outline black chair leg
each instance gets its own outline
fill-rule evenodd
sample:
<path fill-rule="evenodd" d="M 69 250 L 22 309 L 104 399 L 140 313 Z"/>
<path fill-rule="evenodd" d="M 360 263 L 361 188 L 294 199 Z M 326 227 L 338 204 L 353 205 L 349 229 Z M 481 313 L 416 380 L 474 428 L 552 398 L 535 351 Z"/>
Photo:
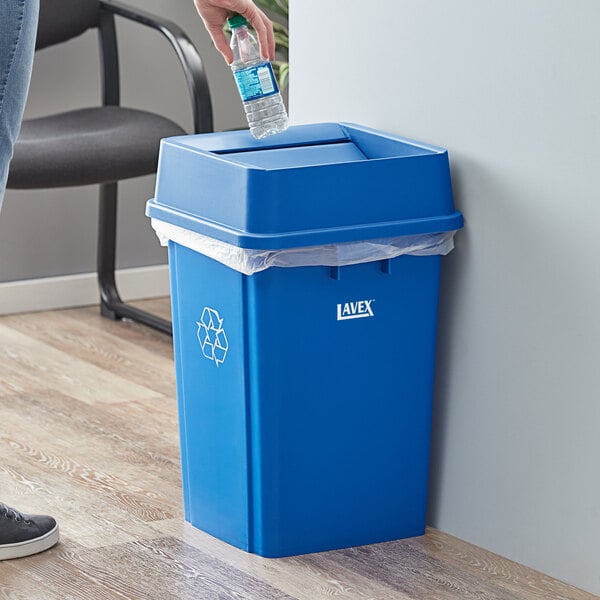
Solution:
<path fill-rule="evenodd" d="M 126 318 L 139 322 L 167 334 L 172 335 L 172 326 L 170 322 L 146 311 L 134 307 L 122 301 L 116 286 L 115 274 L 117 204 L 117 183 L 100 184 L 97 266 L 98 281 L 100 292 L 100 311 L 103 316 L 115 320 Z"/>

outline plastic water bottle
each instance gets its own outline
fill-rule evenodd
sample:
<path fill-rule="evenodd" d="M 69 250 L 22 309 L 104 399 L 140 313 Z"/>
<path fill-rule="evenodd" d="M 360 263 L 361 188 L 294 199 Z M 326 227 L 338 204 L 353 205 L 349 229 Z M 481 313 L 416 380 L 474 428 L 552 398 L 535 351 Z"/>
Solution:
<path fill-rule="evenodd" d="M 232 32 L 230 45 L 233 53 L 233 61 L 231 66 L 245 110 L 251 134 L 258 139 L 286 130 L 288 126 L 288 116 L 270 62 L 261 58 L 258 44 L 255 37 L 249 32 L 247 19 L 240 15 L 235 15 L 227 20 Z"/>

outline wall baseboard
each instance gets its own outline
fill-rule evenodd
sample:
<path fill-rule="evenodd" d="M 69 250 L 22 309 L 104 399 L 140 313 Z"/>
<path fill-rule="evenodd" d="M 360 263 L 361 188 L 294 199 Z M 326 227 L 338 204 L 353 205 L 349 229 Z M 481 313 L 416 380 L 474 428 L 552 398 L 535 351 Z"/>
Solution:
<path fill-rule="evenodd" d="M 0 315 L 58 309 L 98 304 L 99 298 L 96 273 L 81 274 L 15 281 L 0 283 Z M 116 271 L 116 281 L 120 294 L 125 301 L 160 297 L 169 295 L 168 265 L 156 265 L 145 267 L 125 269 Z"/>

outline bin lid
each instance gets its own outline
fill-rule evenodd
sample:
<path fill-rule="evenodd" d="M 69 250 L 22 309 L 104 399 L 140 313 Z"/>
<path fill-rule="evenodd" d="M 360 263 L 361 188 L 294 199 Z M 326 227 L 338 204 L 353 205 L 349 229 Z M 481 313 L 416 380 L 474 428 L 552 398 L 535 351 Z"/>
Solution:
<path fill-rule="evenodd" d="M 146 215 L 243 248 L 276 249 L 454 230 L 462 227 L 462 215 L 454 209 L 447 152 L 440 148 L 353 124 L 323 123 L 290 127 L 286 132 L 256 141 L 247 130 L 167 138 L 161 142 L 155 197 L 148 201 Z"/>

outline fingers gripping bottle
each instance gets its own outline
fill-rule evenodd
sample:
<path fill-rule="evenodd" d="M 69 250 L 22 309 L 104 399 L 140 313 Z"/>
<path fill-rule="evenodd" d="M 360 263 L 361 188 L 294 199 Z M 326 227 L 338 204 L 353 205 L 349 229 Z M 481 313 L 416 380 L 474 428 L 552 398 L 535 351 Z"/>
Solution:
<path fill-rule="evenodd" d="M 233 61 L 231 66 L 245 110 L 251 134 L 258 139 L 286 130 L 288 125 L 288 116 L 270 63 L 261 58 L 258 44 L 254 36 L 249 32 L 247 19 L 240 15 L 235 15 L 227 20 L 232 32 L 230 45 L 233 53 Z"/>

